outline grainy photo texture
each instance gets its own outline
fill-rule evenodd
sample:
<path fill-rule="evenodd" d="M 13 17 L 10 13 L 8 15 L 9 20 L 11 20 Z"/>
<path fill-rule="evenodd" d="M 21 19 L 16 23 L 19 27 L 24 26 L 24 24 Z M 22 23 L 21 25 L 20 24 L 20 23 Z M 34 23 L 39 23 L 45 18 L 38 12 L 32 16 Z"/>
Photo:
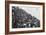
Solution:
<path fill-rule="evenodd" d="M 28 14 L 29 11 L 31 12 L 33 11 L 31 10 L 36 8 L 31 8 L 30 6 L 30 10 L 27 6 L 27 8 L 25 7 L 13 6 L 12 7 L 12 28 L 33 28 L 40 27 L 40 20 L 36 17 L 31 15 L 33 14 L 29 13 Z M 38 11 L 38 8 L 35 9 Z M 26 12 L 27 10 L 28 10 L 28 12 Z M 25 8 L 25 9 L 24 10 L 24 8 Z M 38 16 L 38 15 L 37 14 L 37 16 Z"/>

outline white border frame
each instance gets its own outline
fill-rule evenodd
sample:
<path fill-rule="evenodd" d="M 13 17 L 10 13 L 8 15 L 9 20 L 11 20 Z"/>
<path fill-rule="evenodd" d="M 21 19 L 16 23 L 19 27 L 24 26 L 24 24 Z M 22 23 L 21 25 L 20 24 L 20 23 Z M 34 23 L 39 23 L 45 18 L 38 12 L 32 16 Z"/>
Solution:
<path fill-rule="evenodd" d="M 42 30 L 43 28 L 43 21 L 42 23 L 43 19 L 43 14 L 42 16 L 43 12 L 43 10 L 42 12 L 43 8 L 42 5 L 28 5 L 16 4 L 9 4 L 9 31 L 11 32 L 18 31 L 22 31 L 33 30 Z M 12 15 L 12 6 L 26 6 L 37 7 L 41 7 L 40 16 L 41 20 L 40 18 L 40 27 L 38 28 L 16 28 L 12 29 L 12 17 L 11 19 Z"/>

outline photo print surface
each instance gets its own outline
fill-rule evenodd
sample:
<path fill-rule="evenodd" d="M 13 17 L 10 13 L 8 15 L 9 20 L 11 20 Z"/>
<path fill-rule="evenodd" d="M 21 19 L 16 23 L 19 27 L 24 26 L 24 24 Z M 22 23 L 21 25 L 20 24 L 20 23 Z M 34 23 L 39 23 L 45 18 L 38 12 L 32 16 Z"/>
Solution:
<path fill-rule="evenodd" d="M 42 6 L 38 5 L 40 6 L 36 5 L 29 5 L 17 4 L 10 4 L 10 28 L 15 29 L 21 29 L 21 30 L 25 28 L 25 30 L 28 29 L 32 30 L 35 29 L 42 29 L 42 23 L 41 25 L 42 21 Z"/>
<path fill-rule="evenodd" d="M 31 15 L 31 13 L 29 15 L 28 11 L 29 13 L 29 8 L 28 10 L 29 7 L 24 7 L 21 8 L 17 6 L 12 6 L 12 28 L 29 28 L 33 27 L 31 28 L 36 27 L 40 27 L 40 20 L 34 16 Z M 31 9 L 35 9 L 36 12 L 38 12 L 38 10 L 36 10 L 40 8 L 32 8 L 30 6 L 30 10 Z M 28 12 L 25 11 L 27 10 Z M 24 9 L 23 10 L 23 8 L 24 8 Z M 37 14 L 37 16 L 38 16 L 38 15 Z M 30 11 L 31 12 L 31 10 Z"/>

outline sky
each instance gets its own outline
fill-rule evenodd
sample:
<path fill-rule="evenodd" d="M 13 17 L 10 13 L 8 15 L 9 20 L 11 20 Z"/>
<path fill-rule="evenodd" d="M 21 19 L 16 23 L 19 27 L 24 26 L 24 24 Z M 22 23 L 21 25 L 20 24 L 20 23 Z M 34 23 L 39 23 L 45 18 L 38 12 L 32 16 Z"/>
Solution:
<path fill-rule="evenodd" d="M 34 16 L 38 19 L 40 19 L 40 8 L 39 7 L 35 8 L 37 7 L 25 7 L 21 6 L 23 7 L 18 7 L 24 10 L 28 13 L 32 15 L 33 16 Z"/>

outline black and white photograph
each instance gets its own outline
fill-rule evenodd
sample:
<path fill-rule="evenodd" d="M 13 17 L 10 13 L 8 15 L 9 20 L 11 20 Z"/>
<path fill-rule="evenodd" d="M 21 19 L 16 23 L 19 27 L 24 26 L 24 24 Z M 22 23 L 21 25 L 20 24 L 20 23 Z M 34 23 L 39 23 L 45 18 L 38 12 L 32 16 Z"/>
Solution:
<path fill-rule="evenodd" d="M 40 19 L 39 21 L 40 17 L 39 19 L 39 14 L 38 13 L 37 16 L 36 13 L 38 12 L 39 13 L 40 8 L 39 10 L 39 8 L 33 8 L 24 6 L 26 7 L 21 6 L 23 7 L 13 6 L 12 7 L 12 28 L 31 28 L 36 27 L 40 27 Z M 34 9 L 34 11 L 35 12 L 33 17 L 31 14 L 33 11 Z M 35 16 L 36 14 L 36 16 L 35 18 Z M 31 9 L 32 9 L 32 10 L 31 11 Z M 27 12 L 26 13 L 26 11 L 27 11 Z M 30 14 L 30 12 L 31 12 L 31 13 Z"/>

